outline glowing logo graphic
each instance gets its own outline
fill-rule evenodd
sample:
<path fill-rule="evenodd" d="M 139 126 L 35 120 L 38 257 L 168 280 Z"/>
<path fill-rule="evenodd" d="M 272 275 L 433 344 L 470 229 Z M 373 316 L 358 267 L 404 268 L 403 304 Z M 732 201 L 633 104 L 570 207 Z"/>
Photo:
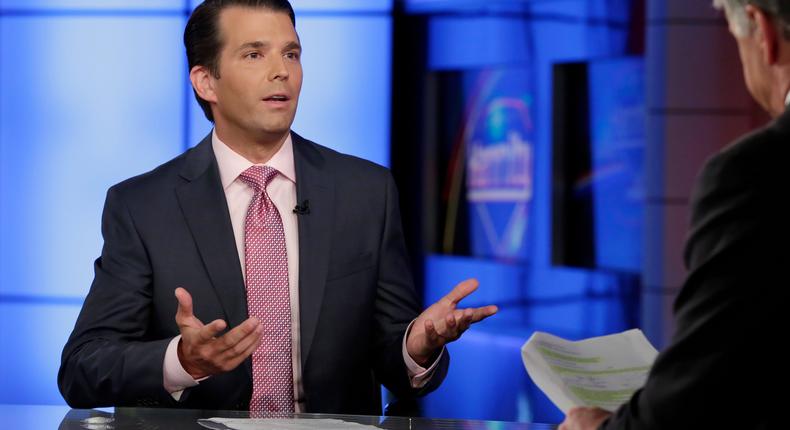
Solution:
<path fill-rule="evenodd" d="M 526 245 L 528 221 L 533 193 L 533 125 L 531 111 L 532 100 L 527 72 L 523 70 L 480 72 L 477 83 L 482 89 L 477 97 L 473 96 L 464 136 L 467 158 L 467 199 L 470 205 L 470 230 L 472 242 L 472 251 L 475 256 L 505 259 L 527 259 Z"/>

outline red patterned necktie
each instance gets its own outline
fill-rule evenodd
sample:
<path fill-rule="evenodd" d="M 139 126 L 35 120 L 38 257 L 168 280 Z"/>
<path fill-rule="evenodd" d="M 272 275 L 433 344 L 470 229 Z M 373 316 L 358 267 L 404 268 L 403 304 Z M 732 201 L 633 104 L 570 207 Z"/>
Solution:
<path fill-rule="evenodd" d="M 283 224 L 279 213 L 268 194 L 266 187 L 279 173 L 276 169 L 266 166 L 252 166 L 238 177 L 255 190 L 245 221 L 245 262 L 247 298 L 249 315 L 258 317 L 264 328 L 261 344 L 253 353 L 253 392 L 249 409 L 254 412 L 273 413 L 292 413 L 294 409 L 291 344 L 291 315 L 287 257 Z"/>

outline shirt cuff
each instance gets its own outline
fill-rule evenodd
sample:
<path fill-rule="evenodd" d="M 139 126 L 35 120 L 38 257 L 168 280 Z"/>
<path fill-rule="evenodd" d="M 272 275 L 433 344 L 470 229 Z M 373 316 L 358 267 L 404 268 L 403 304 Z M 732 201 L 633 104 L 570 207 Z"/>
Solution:
<path fill-rule="evenodd" d="M 187 388 L 193 387 L 198 385 L 200 381 L 207 379 L 205 377 L 198 380 L 193 379 L 189 373 L 185 371 L 179 360 L 177 350 L 181 335 L 179 335 L 172 339 L 167 348 L 163 365 L 164 387 L 176 401 L 179 401 L 183 391 Z"/>
<path fill-rule="evenodd" d="M 410 330 L 416 319 L 415 319 L 408 326 L 403 338 L 402 349 L 402 354 L 410 380 L 411 388 L 422 388 L 428 383 L 432 376 L 445 351 L 444 346 L 436 359 L 428 369 L 424 368 L 415 362 L 413 358 L 407 353 L 406 343 Z"/>

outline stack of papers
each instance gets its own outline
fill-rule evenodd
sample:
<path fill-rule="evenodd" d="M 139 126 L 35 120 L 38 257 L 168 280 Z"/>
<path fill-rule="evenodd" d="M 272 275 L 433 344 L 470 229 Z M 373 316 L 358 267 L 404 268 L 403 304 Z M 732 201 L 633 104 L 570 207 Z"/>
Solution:
<path fill-rule="evenodd" d="M 522 348 L 522 359 L 529 375 L 539 388 L 565 413 L 574 406 L 593 406 L 613 411 L 629 400 L 634 392 L 643 386 L 649 371 L 658 353 L 640 330 L 635 329 L 617 334 L 576 341 L 569 341 L 543 332 L 535 332 Z"/>

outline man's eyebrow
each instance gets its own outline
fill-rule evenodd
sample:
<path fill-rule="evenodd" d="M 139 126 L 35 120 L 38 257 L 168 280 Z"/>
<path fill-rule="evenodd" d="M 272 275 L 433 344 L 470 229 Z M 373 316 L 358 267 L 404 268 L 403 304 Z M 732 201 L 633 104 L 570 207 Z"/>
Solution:
<path fill-rule="evenodd" d="M 299 43 L 295 41 L 290 41 L 292 42 L 287 43 L 282 51 L 286 51 L 297 50 L 301 52 L 302 48 L 300 44 Z"/>
<path fill-rule="evenodd" d="M 251 41 L 253 42 L 249 42 L 243 43 L 238 49 L 237 47 L 237 51 L 240 51 L 251 48 L 259 49 L 260 48 L 264 48 L 269 46 L 269 43 L 260 41 Z"/>

